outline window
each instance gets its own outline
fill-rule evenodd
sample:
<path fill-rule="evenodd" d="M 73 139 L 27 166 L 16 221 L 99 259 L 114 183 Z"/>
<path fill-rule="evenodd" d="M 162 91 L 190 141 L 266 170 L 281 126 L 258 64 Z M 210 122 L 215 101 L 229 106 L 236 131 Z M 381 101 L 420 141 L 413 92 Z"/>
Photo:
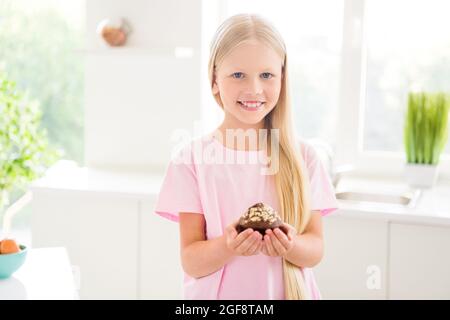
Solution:
<path fill-rule="evenodd" d="M 83 127 L 84 69 L 82 54 L 78 54 L 76 50 L 83 47 L 84 37 L 84 0 L 65 1 L 61 0 L 3 0 L 0 6 L 0 72 L 6 72 L 9 78 L 17 83 L 18 88 L 28 93 L 30 97 L 38 102 L 43 113 L 42 122 L 48 133 L 49 139 L 51 144 L 64 150 L 66 159 L 76 160 L 80 164 L 84 163 Z"/>
<path fill-rule="evenodd" d="M 367 45 L 366 103 L 364 127 L 364 150 L 373 151 L 403 151 L 403 126 L 407 103 L 408 90 L 446 91 L 450 90 L 450 20 L 448 16 L 450 9 L 450 0 L 399 0 L 395 1 L 379 0 L 367 0 L 365 21 Z M 450 147 L 447 142 L 446 153 L 450 153 Z"/>
<path fill-rule="evenodd" d="M 84 28 L 84 0 L 76 0 L 70 1 L 58 0 L 5 0 L 0 3 L 0 72 L 5 72 L 8 78 L 16 82 L 18 89 L 28 93 L 29 98 L 38 102 L 42 113 L 42 126 L 47 129 L 49 140 L 52 145 L 64 150 L 64 158 L 74 160 L 83 166 L 84 162 L 83 120 L 84 78 L 84 71 L 83 58 L 76 50 L 82 47 L 85 35 Z M 26 206 L 14 219 L 14 235 L 24 243 L 31 243 L 29 226 L 31 215 L 31 208 Z M 16 190 L 11 195 L 11 200 L 15 201 L 23 192 Z"/>

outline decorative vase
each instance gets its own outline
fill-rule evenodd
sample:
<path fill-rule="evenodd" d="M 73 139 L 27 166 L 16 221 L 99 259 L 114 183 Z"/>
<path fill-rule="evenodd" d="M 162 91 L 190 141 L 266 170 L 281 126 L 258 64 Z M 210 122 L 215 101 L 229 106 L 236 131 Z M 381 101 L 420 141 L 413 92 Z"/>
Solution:
<path fill-rule="evenodd" d="M 107 44 L 113 47 L 124 46 L 127 40 L 128 36 L 131 31 L 131 27 L 125 19 L 121 18 L 116 18 L 114 19 L 105 19 L 100 22 L 97 27 L 97 32 L 103 39 Z"/>
<path fill-rule="evenodd" d="M 406 181 L 411 187 L 416 188 L 430 188 L 434 186 L 436 182 L 438 175 L 438 165 L 423 164 L 419 164 L 407 163 L 405 166 L 405 170 L 404 172 Z"/>

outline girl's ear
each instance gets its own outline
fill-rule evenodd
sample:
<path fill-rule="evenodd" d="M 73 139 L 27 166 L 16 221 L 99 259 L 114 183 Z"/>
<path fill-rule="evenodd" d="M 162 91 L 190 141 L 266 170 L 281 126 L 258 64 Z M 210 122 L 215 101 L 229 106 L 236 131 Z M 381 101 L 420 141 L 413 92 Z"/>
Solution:
<path fill-rule="evenodd" d="M 219 93 L 219 90 L 216 79 L 214 76 L 214 83 L 213 81 L 212 91 L 213 95 L 215 95 Z"/>
<path fill-rule="evenodd" d="M 213 75 L 213 82 L 212 91 L 213 95 L 215 95 L 219 93 L 219 88 L 217 82 L 217 70 L 216 66 L 214 66 Z"/>

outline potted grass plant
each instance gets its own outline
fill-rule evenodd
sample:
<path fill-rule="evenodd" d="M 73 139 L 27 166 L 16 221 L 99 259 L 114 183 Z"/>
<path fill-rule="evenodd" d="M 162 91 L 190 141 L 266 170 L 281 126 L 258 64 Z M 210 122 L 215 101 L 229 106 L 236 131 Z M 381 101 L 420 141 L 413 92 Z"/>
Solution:
<path fill-rule="evenodd" d="M 448 116 L 450 100 L 448 95 L 441 93 L 416 92 L 418 93 L 408 93 L 408 105 L 405 122 L 404 133 L 404 142 L 406 157 L 405 177 L 407 182 L 411 187 L 418 188 L 430 188 L 435 184 L 438 174 L 439 159 L 448 139 Z"/>

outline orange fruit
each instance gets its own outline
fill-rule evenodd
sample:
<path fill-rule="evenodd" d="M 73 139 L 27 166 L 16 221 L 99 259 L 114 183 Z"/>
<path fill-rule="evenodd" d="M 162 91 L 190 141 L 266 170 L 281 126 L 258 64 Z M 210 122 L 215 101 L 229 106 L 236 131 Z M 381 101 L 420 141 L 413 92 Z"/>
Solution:
<path fill-rule="evenodd" d="M 1 254 L 5 254 L 16 253 L 20 251 L 19 247 L 14 239 L 5 239 L 0 242 L 0 250 Z"/>

